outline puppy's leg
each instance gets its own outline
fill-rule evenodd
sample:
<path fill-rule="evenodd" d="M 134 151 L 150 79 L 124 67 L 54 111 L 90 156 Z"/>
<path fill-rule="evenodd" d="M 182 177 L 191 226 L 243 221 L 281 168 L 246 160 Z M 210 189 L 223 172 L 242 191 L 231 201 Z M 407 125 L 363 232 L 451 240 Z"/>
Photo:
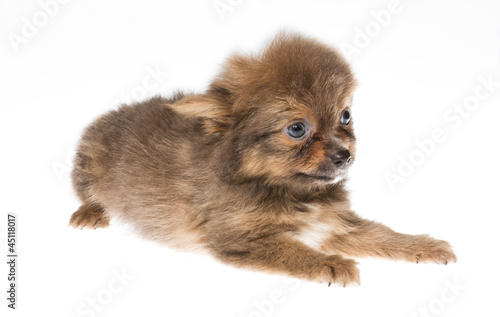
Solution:
<path fill-rule="evenodd" d="M 337 283 L 344 286 L 353 283 L 360 283 L 359 272 L 355 261 L 336 255 L 328 255 L 314 250 L 299 242 L 285 236 L 278 237 L 274 236 L 273 237 L 250 241 L 247 241 L 236 244 L 232 243 L 223 245 L 218 245 L 215 250 L 216 256 L 223 261 L 230 264 L 242 267 L 259 270 L 282 273 L 299 278 L 318 282 L 333 283 Z"/>
<path fill-rule="evenodd" d="M 395 259 L 404 260 L 411 262 L 435 262 L 441 264 L 446 264 L 449 262 L 456 262 L 456 257 L 451 248 L 450 244 L 446 241 L 434 239 L 427 235 L 409 235 L 396 232 L 382 224 L 358 218 L 352 222 L 352 231 L 346 234 L 340 235 L 335 235 L 326 240 L 324 244 L 323 249 L 329 253 L 336 254 L 342 254 L 357 257 L 372 256 Z"/>
<path fill-rule="evenodd" d="M 104 210 L 98 205 L 94 204 L 84 203 L 77 211 L 73 213 L 69 223 L 72 227 L 83 229 L 84 227 L 88 227 L 94 229 L 107 227 L 109 224 L 109 218 L 106 214 Z"/>

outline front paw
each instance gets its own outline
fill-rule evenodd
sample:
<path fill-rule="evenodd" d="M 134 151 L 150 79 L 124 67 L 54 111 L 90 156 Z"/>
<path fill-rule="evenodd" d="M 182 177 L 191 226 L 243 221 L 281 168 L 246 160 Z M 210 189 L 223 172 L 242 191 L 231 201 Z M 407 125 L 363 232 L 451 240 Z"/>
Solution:
<path fill-rule="evenodd" d="M 410 261 L 418 263 L 427 262 L 434 262 L 440 264 L 447 264 L 450 262 L 456 262 L 457 260 L 456 256 L 453 251 L 450 244 L 447 241 L 434 239 L 427 236 L 423 236 L 421 241 L 414 247 L 408 259 Z"/>
<path fill-rule="evenodd" d="M 345 259 L 339 256 L 330 256 L 316 265 L 315 266 L 315 272 L 313 272 L 314 280 L 327 283 L 329 287 L 333 283 L 339 284 L 345 287 L 346 285 L 351 284 L 360 284 L 360 276 L 356 261 L 349 259 Z"/>

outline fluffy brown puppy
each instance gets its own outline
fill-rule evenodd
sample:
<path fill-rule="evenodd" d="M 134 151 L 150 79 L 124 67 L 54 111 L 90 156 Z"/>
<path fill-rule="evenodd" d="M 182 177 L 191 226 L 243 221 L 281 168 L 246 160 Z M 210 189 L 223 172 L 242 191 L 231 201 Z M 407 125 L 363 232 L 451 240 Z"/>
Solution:
<path fill-rule="evenodd" d="M 354 261 L 346 257 L 376 256 L 413 262 L 436 262 L 445 263 L 457 260 L 448 243 L 425 235 L 409 235 L 398 233 L 381 224 L 358 217 L 351 209 L 344 181 L 346 171 L 355 158 L 355 140 L 350 110 L 355 81 L 348 64 L 336 51 L 314 40 L 295 35 L 280 35 L 276 37 L 261 54 L 253 56 L 235 55 L 228 59 L 221 73 L 211 84 L 206 93 L 194 95 L 178 94 L 171 99 L 157 98 L 111 111 L 98 119 L 86 129 L 78 148 L 72 176 L 75 189 L 82 202 L 81 208 L 72 215 L 70 224 L 75 227 L 107 227 L 111 218 L 116 217 L 132 225 L 145 237 L 182 249 L 204 249 L 223 262 L 242 267 L 286 274 L 307 280 L 345 285 L 352 282 L 359 283 L 359 272 Z"/>

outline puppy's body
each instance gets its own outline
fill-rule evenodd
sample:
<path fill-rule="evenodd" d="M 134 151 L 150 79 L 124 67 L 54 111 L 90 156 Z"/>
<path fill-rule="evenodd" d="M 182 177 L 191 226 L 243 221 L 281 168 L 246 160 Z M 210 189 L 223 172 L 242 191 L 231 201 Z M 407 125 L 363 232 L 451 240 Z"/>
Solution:
<path fill-rule="evenodd" d="M 228 62 L 224 70 L 205 94 L 187 96 L 179 94 L 170 99 L 155 98 L 143 103 L 122 107 L 99 118 L 84 133 L 77 153 L 73 175 L 74 187 L 83 204 L 69 222 L 76 227 L 106 227 L 113 216 L 131 224 L 146 237 L 182 249 L 203 249 L 225 262 L 245 267 L 283 273 L 313 281 L 346 283 L 359 282 L 359 274 L 354 261 L 342 256 L 379 256 L 412 261 L 433 261 L 444 263 L 456 259 L 447 243 L 424 236 L 413 236 L 396 233 L 383 225 L 362 219 L 351 211 L 343 180 L 347 168 L 354 158 L 355 140 L 348 112 L 355 83 L 349 67 L 335 51 L 314 41 L 299 36 L 277 36 L 261 56 L 234 56 Z"/>

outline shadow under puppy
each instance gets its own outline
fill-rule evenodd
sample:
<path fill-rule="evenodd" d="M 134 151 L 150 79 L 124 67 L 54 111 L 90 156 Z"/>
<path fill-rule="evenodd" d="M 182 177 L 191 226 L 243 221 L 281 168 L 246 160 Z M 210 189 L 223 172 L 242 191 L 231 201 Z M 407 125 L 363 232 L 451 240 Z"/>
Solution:
<path fill-rule="evenodd" d="M 396 232 L 382 224 L 360 218 L 351 210 L 347 192 L 344 186 L 344 177 L 355 156 L 355 139 L 350 109 L 355 80 L 348 64 L 335 50 L 314 40 L 295 35 L 279 34 L 260 55 L 234 55 L 228 59 L 222 71 L 204 94 L 185 95 L 180 93 L 169 99 L 159 97 L 111 111 L 93 122 L 85 131 L 79 145 L 72 174 L 74 187 L 83 205 L 72 215 L 70 225 L 79 228 L 108 227 L 110 218 L 116 217 L 132 225 L 145 237 L 182 249 L 204 249 L 222 261 L 236 266 L 285 274 L 312 281 L 346 284 L 360 281 L 356 262 L 346 257 L 374 256 L 413 262 L 436 262 L 445 264 L 457 260 L 448 243 L 425 235 L 408 235 Z"/>

